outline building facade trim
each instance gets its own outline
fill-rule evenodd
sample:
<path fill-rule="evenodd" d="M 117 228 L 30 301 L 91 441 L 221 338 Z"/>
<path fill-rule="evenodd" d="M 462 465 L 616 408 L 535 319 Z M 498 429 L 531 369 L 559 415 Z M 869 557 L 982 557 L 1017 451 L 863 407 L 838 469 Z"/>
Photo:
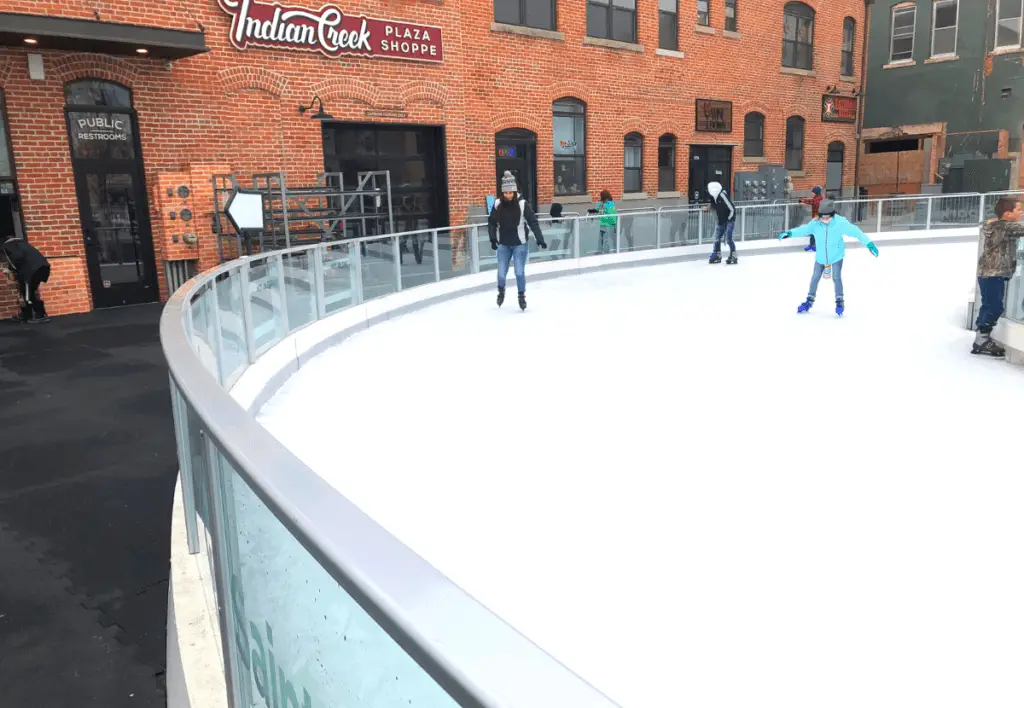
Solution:
<path fill-rule="evenodd" d="M 218 71 L 218 79 L 225 94 L 240 90 L 251 89 L 261 90 L 277 98 L 281 97 L 289 81 L 287 77 L 275 71 L 260 67 L 232 67 Z"/>
<path fill-rule="evenodd" d="M 130 62 L 110 56 L 87 53 L 77 53 L 51 58 L 51 69 L 57 80 L 63 83 L 78 79 L 89 78 L 97 78 L 119 83 L 129 88 L 134 88 L 139 75 L 138 67 Z"/>

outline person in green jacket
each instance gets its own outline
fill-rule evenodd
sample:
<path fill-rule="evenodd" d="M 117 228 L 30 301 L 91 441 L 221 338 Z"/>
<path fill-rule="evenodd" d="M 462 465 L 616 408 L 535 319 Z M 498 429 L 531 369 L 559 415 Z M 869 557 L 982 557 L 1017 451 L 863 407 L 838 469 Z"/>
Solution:
<path fill-rule="evenodd" d="M 617 225 L 616 207 L 609 190 L 602 190 L 600 194 L 600 200 L 596 208 L 587 211 L 592 214 L 600 214 L 604 215 L 599 219 L 599 246 L 598 253 L 604 253 L 609 252 L 611 245 L 615 243 L 615 232 Z M 609 244 L 609 250 L 605 249 L 606 236 Z"/>

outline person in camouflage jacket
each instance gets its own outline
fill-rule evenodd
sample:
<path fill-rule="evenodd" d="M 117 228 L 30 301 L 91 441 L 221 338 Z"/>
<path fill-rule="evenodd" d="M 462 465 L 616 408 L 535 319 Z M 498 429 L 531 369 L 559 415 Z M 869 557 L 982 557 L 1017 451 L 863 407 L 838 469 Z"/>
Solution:
<path fill-rule="evenodd" d="M 1019 222 L 1023 215 L 1021 203 L 1011 199 L 998 199 L 995 208 L 996 217 L 983 224 L 980 231 L 982 242 L 981 255 L 978 262 L 977 275 L 982 302 L 976 322 L 977 332 L 971 353 L 1000 357 L 1005 355 L 1004 349 L 991 339 L 991 333 L 1004 309 L 1005 282 L 1014 274 L 1018 241 L 1024 234 L 1024 224 Z"/>

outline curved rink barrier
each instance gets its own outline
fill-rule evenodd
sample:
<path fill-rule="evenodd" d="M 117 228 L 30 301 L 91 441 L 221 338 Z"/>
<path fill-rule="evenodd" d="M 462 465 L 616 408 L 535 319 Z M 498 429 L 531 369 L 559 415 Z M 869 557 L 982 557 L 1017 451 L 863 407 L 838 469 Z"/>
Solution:
<path fill-rule="evenodd" d="M 170 370 L 181 476 L 175 509 L 176 543 L 170 600 L 168 675 L 169 705 L 317 705 L 609 706 L 614 704 L 487 610 L 381 528 L 301 462 L 256 422 L 252 415 L 288 377 L 313 356 L 379 321 L 453 297 L 494 288 L 486 236 L 476 226 L 306 246 L 229 263 L 194 278 L 172 297 L 161 321 L 161 335 Z M 709 246 L 657 241 L 646 249 L 596 256 L 597 219 L 570 219 L 545 231 L 553 253 L 532 255 L 528 275 L 532 281 L 599 270 L 706 258 Z M 976 240 L 977 227 L 955 226 L 927 232 L 895 230 L 871 235 L 880 244 Z M 800 249 L 802 244 L 778 243 L 768 228 L 739 243 L 742 258 Z M 344 440 L 343 402 L 339 402 L 338 457 L 344 461 Z M 421 239 L 422 263 L 402 247 L 411 238 Z"/>

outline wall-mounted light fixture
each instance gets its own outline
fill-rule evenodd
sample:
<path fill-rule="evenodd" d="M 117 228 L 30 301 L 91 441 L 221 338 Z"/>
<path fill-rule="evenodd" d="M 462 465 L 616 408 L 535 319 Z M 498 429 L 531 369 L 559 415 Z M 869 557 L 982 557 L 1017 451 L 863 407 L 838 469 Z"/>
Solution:
<path fill-rule="evenodd" d="M 304 106 L 300 105 L 298 109 L 300 114 L 304 114 L 308 111 L 313 108 L 314 105 L 319 104 L 319 109 L 314 114 L 310 116 L 310 120 L 325 121 L 333 120 L 333 117 L 325 111 L 323 103 L 319 96 L 315 96 L 308 106 Z"/>
<path fill-rule="evenodd" d="M 30 37 L 27 37 L 23 40 L 25 44 L 34 45 L 38 44 L 38 39 Z"/>

